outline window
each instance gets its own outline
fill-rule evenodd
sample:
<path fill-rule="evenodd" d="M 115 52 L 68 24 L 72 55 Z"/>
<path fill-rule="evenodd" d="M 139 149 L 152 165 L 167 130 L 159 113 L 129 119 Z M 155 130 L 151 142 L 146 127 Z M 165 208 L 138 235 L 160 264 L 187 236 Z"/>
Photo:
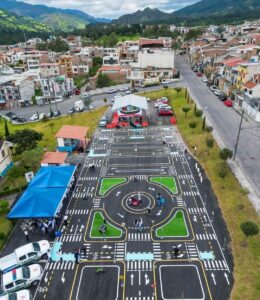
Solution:
<path fill-rule="evenodd" d="M 28 253 L 28 258 L 32 258 L 36 256 L 37 254 L 37 252 L 30 252 L 32 253 Z"/>
<path fill-rule="evenodd" d="M 34 251 L 40 251 L 40 247 L 38 243 L 32 243 Z"/>
<path fill-rule="evenodd" d="M 252 95 L 253 91 L 251 90 L 250 89 L 249 94 Z"/>
<path fill-rule="evenodd" d="M 4 158 L 6 154 L 5 155 L 5 151 L 4 148 L 1 152 L 2 158 Z"/>
<path fill-rule="evenodd" d="M 26 255 L 24 255 L 19 258 L 20 261 L 24 261 L 26 259 Z"/>
<path fill-rule="evenodd" d="M 25 266 L 22 268 L 22 273 L 24 278 L 30 278 L 30 271 L 29 267 Z"/>
<path fill-rule="evenodd" d="M 16 282 L 16 285 L 21 285 L 25 283 L 27 281 L 23 280 L 16 280 L 15 284 Z"/>
<path fill-rule="evenodd" d="M 5 289 L 8 289 L 6 290 L 11 289 L 14 287 L 14 283 L 9 283 L 11 284 L 7 284 L 5 287 Z"/>

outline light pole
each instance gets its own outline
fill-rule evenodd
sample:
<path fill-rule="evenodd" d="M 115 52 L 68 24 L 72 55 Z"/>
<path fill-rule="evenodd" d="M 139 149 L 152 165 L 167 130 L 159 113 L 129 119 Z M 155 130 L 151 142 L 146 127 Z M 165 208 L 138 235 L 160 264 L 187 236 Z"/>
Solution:
<path fill-rule="evenodd" d="M 235 160 L 236 155 L 237 151 L 238 144 L 241 130 L 242 126 L 244 111 L 243 109 L 242 112 L 241 119 L 240 121 L 238 133 L 236 142 L 234 152 L 233 160 Z"/>

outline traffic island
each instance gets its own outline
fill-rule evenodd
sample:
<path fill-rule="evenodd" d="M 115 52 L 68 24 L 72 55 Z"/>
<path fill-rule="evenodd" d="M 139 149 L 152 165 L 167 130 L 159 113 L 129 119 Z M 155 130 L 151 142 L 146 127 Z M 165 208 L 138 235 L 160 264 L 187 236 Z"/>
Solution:
<path fill-rule="evenodd" d="M 105 195 L 112 190 L 112 189 L 121 184 L 126 183 L 127 179 L 124 177 L 120 178 L 102 178 L 100 182 L 99 193 L 100 196 L 104 196 Z"/>
<path fill-rule="evenodd" d="M 118 224 L 111 219 L 109 217 L 104 210 L 98 209 L 100 210 L 92 210 L 88 221 L 85 236 L 85 241 L 101 241 L 99 242 L 106 240 L 117 241 L 121 241 L 126 235 L 126 228 L 119 224 Z"/>
<path fill-rule="evenodd" d="M 151 177 L 149 178 L 150 182 L 157 184 L 168 190 L 170 193 L 176 195 L 180 189 L 178 188 L 177 179 L 176 181 L 175 177 Z"/>
<path fill-rule="evenodd" d="M 152 228 L 152 235 L 153 239 L 162 241 L 163 240 L 170 242 L 168 241 L 189 241 L 194 239 L 194 236 L 190 220 L 188 215 L 185 209 L 175 208 L 171 211 L 171 212 L 163 221 L 159 223 L 154 225 Z"/>

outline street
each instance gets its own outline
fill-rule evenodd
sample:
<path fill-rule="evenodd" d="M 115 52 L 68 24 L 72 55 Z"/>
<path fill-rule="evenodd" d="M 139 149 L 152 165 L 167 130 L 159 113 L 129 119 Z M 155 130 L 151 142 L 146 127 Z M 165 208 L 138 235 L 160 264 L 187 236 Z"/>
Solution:
<path fill-rule="evenodd" d="M 190 66 L 187 62 L 185 56 L 176 55 L 176 65 L 179 70 L 185 85 L 188 87 L 192 97 L 200 106 L 212 124 L 215 131 L 221 139 L 226 147 L 234 151 L 241 117 L 234 109 L 224 106 L 222 102 L 210 91 L 206 84 L 201 81 L 201 78 L 197 77 L 195 73 L 191 70 Z M 258 158 L 260 154 L 260 140 L 259 129 L 260 125 L 247 117 L 244 118 L 236 155 L 236 159 L 253 188 L 258 195 L 260 195 L 260 162 Z M 259 214 L 260 211 L 260 201 L 258 200 L 254 205 Z"/>

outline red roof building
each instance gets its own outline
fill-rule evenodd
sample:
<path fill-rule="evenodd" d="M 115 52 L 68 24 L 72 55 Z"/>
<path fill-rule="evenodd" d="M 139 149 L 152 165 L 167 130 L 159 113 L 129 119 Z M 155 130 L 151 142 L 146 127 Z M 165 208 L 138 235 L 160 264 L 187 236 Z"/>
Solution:
<path fill-rule="evenodd" d="M 62 165 L 66 165 L 66 160 L 68 156 L 68 153 L 66 152 L 46 152 L 43 157 L 43 158 L 41 162 L 41 166 L 45 166 L 54 165 L 58 166 Z"/>

